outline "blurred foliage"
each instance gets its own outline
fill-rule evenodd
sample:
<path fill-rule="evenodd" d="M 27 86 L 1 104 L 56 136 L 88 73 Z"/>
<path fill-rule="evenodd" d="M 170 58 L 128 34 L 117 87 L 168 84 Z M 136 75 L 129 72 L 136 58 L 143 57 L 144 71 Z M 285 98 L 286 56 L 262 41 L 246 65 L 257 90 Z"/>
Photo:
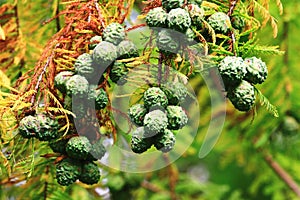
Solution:
<path fill-rule="evenodd" d="M 96 199 L 141 199 L 158 200 L 177 199 L 188 200 L 192 199 L 207 200 L 233 200 L 270 199 L 274 200 L 297 199 L 296 195 L 268 161 L 269 156 L 285 170 L 296 183 L 300 183 L 299 151 L 300 137 L 299 123 L 300 119 L 300 105 L 299 58 L 300 40 L 298 35 L 300 24 L 300 3 L 296 0 L 281 0 L 283 6 L 282 15 L 280 1 L 247 0 L 239 2 L 243 5 L 250 2 L 254 9 L 253 13 L 265 27 L 261 28 L 256 36 L 259 44 L 253 49 L 248 49 L 246 44 L 241 51 L 247 50 L 250 55 L 260 54 L 267 63 L 269 71 L 269 76 L 266 82 L 257 88 L 278 108 L 279 117 L 275 118 L 258 104 L 253 113 L 241 113 L 235 110 L 231 104 L 227 103 L 226 119 L 221 136 L 211 152 L 206 157 L 199 159 L 198 154 L 204 140 L 212 114 L 209 99 L 209 92 L 203 80 L 195 78 L 189 81 L 199 98 L 201 117 L 197 136 L 190 147 L 177 161 L 158 171 L 140 174 L 126 173 L 103 167 L 101 182 L 95 186 L 89 186 L 79 183 L 66 187 L 59 186 L 54 179 L 55 172 L 54 159 L 40 156 L 52 154 L 45 143 L 37 143 L 33 140 L 23 140 L 14 129 L 16 125 L 16 120 L 13 113 L 8 112 L 3 115 L 0 124 L 1 141 L 0 150 L 0 199 L 47 199 L 51 200 L 71 199 L 75 200 Z M 0 17 L 0 86 L 1 91 L 0 100 L 6 98 L 15 98 L 6 94 L 8 89 L 16 93 L 11 87 L 24 74 L 33 69 L 48 41 L 64 24 L 61 18 L 45 23 L 57 14 L 59 10 L 63 10 L 67 1 L 54 0 L 50 1 L 43 0 L 29 1 L 8 0 L 0 1 L 0 5 L 7 5 L 7 11 L 3 12 L 6 17 Z M 132 15 L 135 20 L 144 5 L 141 1 L 136 1 Z M 228 1 L 215 1 L 205 1 L 207 6 L 211 3 L 219 3 L 225 10 Z M 280 56 L 272 56 L 278 44 L 285 54 Z M 128 26 L 132 23 L 142 23 L 140 19 L 136 21 L 132 20 L 127 20 Z M 25 88 L 27 81 L 21 88 Z M 13 150 L 8 153 L 7 148 Z M 9 45 L 4 44 L 9 41 Z"/>

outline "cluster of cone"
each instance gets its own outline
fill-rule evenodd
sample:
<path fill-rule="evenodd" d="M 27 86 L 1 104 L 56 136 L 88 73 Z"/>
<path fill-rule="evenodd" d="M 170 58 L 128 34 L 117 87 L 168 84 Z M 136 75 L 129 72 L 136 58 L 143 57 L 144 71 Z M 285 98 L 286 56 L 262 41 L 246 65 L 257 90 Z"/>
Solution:
<path fill-rule="evenodd" d="M 73 136 L 75 137 L 68 138 L 66 137 L 59 140 L 53 141 L 48 144 L 54 152 L 64 155 L 66 157 L 56 165 L 56 177 L 57 181 L 60 185 L 67 186 L 73 183 L 78 179 L 83 183 L 92 185 L 98 183 L 100 179 L 100 173 L 98 165 L 94 161 L 102 158 L 105 154 L 106 150 L 100 140 L 96 141 L 92 144 L 88 138 L 84 136 Z"/>
<path fill-rule="evenodd" d="M 132 151 L 136 153 L 142 153 L 148 150 L 153 145 L 159 150 L 163 152 L 168 152 L 172 150 L 175 144 L 176 139 L 173 131 L 181 129 L 187 124 L 188 120 L 187 114 L 180 105 L 185 99 L 188 92 L 186 88 L 182 83 L 177 82 L 170 84 L 164 84 L 159 87 L 151 87 L 146 90 L 143 95 L 143 104 L 135 104 L 130 107 L 128 113 L 131 120 L 138 128 L 132 133 L 131 144 Z"/>
<path fill-rule="evenodd" d="M 241 111 L 249 111 L 253 106 L 255 102 L 255 89 L 253 85 L 262 83 L 266 80 L 268 72 L 266 64 L 259 58 L 253 57 L 244 59 L 240 57 L 232 56 L 227 56 L 220 62 L 218 67 L 224 82 L 225 88 L 227 92 L 227 96 L 234 106 L 237 109 Z"/>

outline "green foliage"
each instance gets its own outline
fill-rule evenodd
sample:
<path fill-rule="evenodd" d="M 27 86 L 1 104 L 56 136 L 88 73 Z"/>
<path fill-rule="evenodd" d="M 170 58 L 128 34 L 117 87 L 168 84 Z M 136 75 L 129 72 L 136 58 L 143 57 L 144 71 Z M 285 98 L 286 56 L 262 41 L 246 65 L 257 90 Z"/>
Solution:
<path fill-rule="evenodd" d="M 283 168 L 295 182 L 299 182 L 299 134 L 300 110 L 298 52 L 300 42 L 298 34 L 299 20 L 299 11 L 296 0 L 278 0 L 274 1 L 258 0 L 237 1 L 235 6 L 231 5 L 232 1 L 202 1 L 186 1 L 199 5 L 198 13 L 191 15 L 192 6 L 183 4 L 182 1 L 163 1 L 163 6 L 168 10 L 151 17 L 152 7 L 161 6 L 150 0 L 143 4 L 136 0 L 135 11 L 131 14 L 141 13 L 140 5 L 146 6 L 144 14 L 141 18 L 133 17 L 126 22 L 126 35 L 134 31 L 135 37 L 133 43 L 142 43 L 138 56 L 132 46 L 121 49 L 131 52 L 134 57 L 120 57 L 119 52 L 120 47 L 108 45 L 101 46 L 99 38 L 92 47 L 90 40 L 93 36 L 103 36 L 103 31 L 106 26 L 115 22 L 122 24 L 133 6 L 133 1 L 75 1 L 50 1 L 38 0 L 33 2 L 25 1 L 7 1 L 7 5 L 0 1 L 0 117 L 1 150 L 0 155 L 0 199 L 105 199 L 104 195 L 110 195 L 112 199 L 204 199 L 215 200 L 224 199 L 234 200 L 249 199 L 296 199 L 297 197 L 270 163 L 269 158 Z M 173 164 L 167 162 L 172 152 L 163 156 L 167 167 L 150 173 L 132 174 L 102 167 L 101 181 L 93 186 L 77 182 L 67 187 L 60 186 L 55 179 L 56 165 L 66 156 L 64 151 L 51 151 L 48 143 L 34 139 L 25 139 L 17 132 L 19 123 L 24 117 L 41 110 L 56 117 L 61 127 L 58 133 L 68 139 L 74 136 L 73 115 L 69 99 L 53 80 L 60 71 L 76 71 L 74 65 L 78 56 L 85 53 L 97 57 L 98 61 L 108 66 L 117 58 L 126 64 L 126 74 L 121 70 L 114 71 L 118 79 L 122 75 L 128 84 L 140 86 L 132 97 L 130 106 L 141 101 L 142 94 L 150 87 L 139 83 L 140 79 L 152 82 L 157 86 L 165 81 L 163 77 L 153 77 L 159 69 L 149 68 L 134 72 L 134 68 L 142 64 L 151 64 L 158 67 L 162 60 L 162 72 L 176 70 L 173 80 L 190 84 L 198 99 L 201 117 L 197 134 L 192 145 L 186 149 L 186 142 L 188 135 L 176 140 L 176 148 L 185 149 L 184 154 Z M 229 103 L 226 109 L 227 117 L 219 141 L 208 156 L 199 160 L 198 151 L 202 144 L 212 117 L 219 116 L 223 111 L 214 112 L 211 108 L 210 95 L 215 94 L 206 88 L 206 82 L 197 76 L 196 70 L 205 72 L 212 66 L 208 66 L 204 57 L 190 59 L 185 55 L 191 52 L 186 51 L 173 35 L 163 35 L 161 43 L 156 33 L 148 37 L 144 35 L 140 42 L 141 31 L 134 26 L 145 23 L 140 19 L 144 17 L 148 26 L 166 27 L 167 11 L 182 6 L 190 15 L 189 35 L 203 47 L 203 54 L 209 57 L 214 67 L 227 56 L 234 56 L 244 58 L 255 57 L 260 58 L 266 63 L 269 71 L 268 77 L 262 85 L 255 86 L 254 90 L 258 101 L 252 112 L 240 113 Z M 87 131 L 96 132 L 95 138 L 115 138 L 115 144 L 124 142 L 129 146 L 130 136 L 124 133 L 129 141 L 119 141 L 122 133 L 112 120 L 111 108 L 123 117 L 123 113 L 111 106 L 112 92 L 115 83 L 109 70 L 104 74 L 101 84 L 96 86 L 98 91 L 104 92 L 102 96 L 96 95 L 101 104 L 105 98 L 105 105 L 96 111 L 97 119 L 90 118 L 90 110 L 84 108 L 81 121 L 98 122 L 106 134 L 99 134 L 93 129 Z M 228 13 L 230 4 L 233 12 L 225 23 L 226 31 L 219 31 L 209 19 L 213 14 L 219 12 Z M 161 87 L 167 98 L 168 104 L 178 105 L 186 91 L 177 90 L 176 85 L 171 85 L 168 91 Z M 135 152 L 152 151 L 153 137 L 146 143 L 142 140 L 144 135 L 134 134 L 132 144 L 143 143 Z M 171 137 L 161 138 L 158 148 L 164 147 L 166 151 L 173 147 L 175 139 Z M 186 30 L 187 25 L 181 26 L 181 20 L 171 21 L 171 26 Z M 174 52 L 170 54 L 163 51 L 158 52 L 154 41 L 158 41 L 159 49 Z M 145 113 L 141 111 L 133 121 L 141 120 Z M 101 146 L 98 153 L 102 159 L 106 149 Z M 191 119 L 199 110 L 194 110 L 186 115 Z M 181 132 L 175 132 L 174 137 L 180 137 Z M 129 36 L 121 34 L 122 41 Z M 91 149 L 96 149 L 95 144 L 93 140 Z M 187 94 L 185 99 L 189 100 L 191 95 Z M 64 12 L 52 19 L 60 11 Z M 112 35 L 103 37 L 105 41 Z M 189 126 L 184 128 L 184 132 L 189 130 Z M 166 7 L 166 2 L 173 3 Z M 134 80 L 129 74 L 134 73 Z M 77 83 L 72 88 L 77 90 Z M 279 15 L 284 9 L 283 16 Z M 188 20 L 182 20 L 189 24 Z M 81 129 L 81 133 L 87 130 Z"/>
<path fill-rule="evenodd" d="M 276 107 L 270 103 L 268 99 L 256 88 L 255 87 L 255 91 L 260 100 L 260 104 L 266 108 L 274 117 L 278 117 L 279 115 L 279 114 Z"/>

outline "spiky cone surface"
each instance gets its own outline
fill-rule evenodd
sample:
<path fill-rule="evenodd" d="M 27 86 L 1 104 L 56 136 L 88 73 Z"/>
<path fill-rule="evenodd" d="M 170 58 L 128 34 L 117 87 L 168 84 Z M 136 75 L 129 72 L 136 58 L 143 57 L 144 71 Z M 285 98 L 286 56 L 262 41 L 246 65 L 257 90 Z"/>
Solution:
<path fill-rule="evenodd" d="M 53 140 L 49 141 L 49 145 L 53 152 L 57 153 L 66 154 L 66 145 L 69 139 L 60 139 L 58 140 Z"/>
<path fill-rule="evenodd" d="M 145 131 L 144 127 L 139 127 L 132 133 L 131 142 L 131 148 L 134 153 L 142 153 L 148 150 L 152 145 L 152 138 L 150 137 L 145 137 Z"/>
<path fill-rule="evenodd" d="M 138 50 L 136 46 L 133 42 L 128 40 L 123 40 L 125 41 L 120 42 L 118 46 L 117 45 L 118 53 L 118 59 L 125 59 L 134 57 L 138 57 L 139 55 Z"/>
<path fill-rule="evenodd" d="M 60 92 L 65 93 L 66 93 L 66 82 L 75 74 L 71 71 L 61 71 L 63 72 L 59 72 L 55 77 L 54 80 L 54 84 L 55 86 Z"/>
<path fill-rule="evenodd" d="M 153 142 L 156 149 L 161 151 L 165 153 L 166 153 L 172 150 L 174 147 L 176 140 L 176 139 L 172 131 L 168 129 L 165 129 L 164 132 L 156 136 L 154 142 Z"/>
<path fill-rule="evenodd" d="M 259 84 L 263 83 L 266 79 L 268 74 L 268 70 L 265 62 L 263 62 L 260 58 L 252 57 L 250 58 L 246 58 L 244 61 L 246 65 L 246 68 L 247 72 L 244 79 L 253 84 Z"/>
<path fill-rule="evenodd" d="M 34 116 L 30 115 L 21 119 L 21 122 L 20 120 L 18 128 L 20 135 L 24 138 L 30 138 L 35 137 L 38 132 L 39 132 L 40 128 L 38 119 Z"/>
<path fill-rule="evenodd" d="M 243 80 L 237 87 L 233 88 L 232 88 L 228 91 L 227 96 L 234 106 L 234 107 L 240 111 L 249 111 L 253 106 L 255 102 L 255 91 L 253 85 L 252 85 L 248 82 Z"/>
<path fill-rule="evenodd" d="M 179 35 L 172 31 L 163 29 L 159 32 L 156 39 L 156 44 L 158 48 L 161 52 L 167 53 L 171 53 L 175 54 L 179 51 L 180 47 L 180 43 L 179 42 L 181 37 L 179 37 Z"/>
<path fill-rule="evenodd" d="M 143 123 L 144 124 L 145 132 L 145 136 L 147 137 L 151 137 L 160 133 L 165 129 L 166 129 L 168 125 L 168 121 L 167 114 L 164 112 L 160 110 L 153 110 L 145 115 Z"/>
<path fill-rule="evenodd" d="M 94 161 L 99 160 L 105 155 L 106 151 L 106 150 L 101 140 L 98 140 L 98 141 L 93 144 L 92 143 L 92 148 L 88 156 L 87 160 L 90 161 Z"/>
<path fill-rule="evenodd" d="M 231 24 L 231 22 L 229 16 L 222 12 L 216 12 L 209 17 L 207 21 L 212 28 L 213 28 L 215 32 L 219 33 L 223 33 L 224 34 L 228 32 L 230 28 Z"/>
<path fill-rule="evenodd" d="M 193 26 L 194 24 L 197 27 L 202 27 L 202 21 L 204 17 L 204 10 L 201 8 L 196 4 L 189 4 L 187 7 Z"/>
<path fill-rule="evenodd" d="M 92 144 L 89 141 L 87 137 L 83 136 L 76 136 L 76 137 L 69 138 L 71 139 L 67 142 L 66 149 L 66 151 L 68 156 L 75 159 L 86 160 L 92 148 Z"/>
<path fill-rule="evenodd" d="M 111 70 L 109 76 L 112 81 L 113 82 L 118 84 L 116 85 L 123 85 L 127 82 L 126 77 L 127 79 L 128 70 L 125 63 L 123 63 L 118 61 L 117 60 L 111 68 Z"/>
<path fill-rule="evenodd" d="M 182 7 L 184 3 L 184 0 L 162 0 L 162 4 L 163 8 L 169 12 L 169 11 L 173 9 Z"/>
<path fill-rule="evenodd" d="M 82 170 L 80 175 L 79 177 L 79 181 L 81 181 L 83 183 L 90 185 L 97 184 L 99 181 L 101 176 L 100 173 L 99 168 L 96 163 L 91 162 L 87 162 L 89 163 L 84 163 L 82 166 Z"/>
<path fill-rule="evenodd" d="M 168 100 L 168 104 L 171 105 L 177 105 L 183 102 L 185 99 L 188 93 L 188 91 L 185 85 L 179 82 L 169 82 L 167 83 L 162 85 L 162 89 L 166 96 L 167 96 Z"/>
<path fill-rule="evenodd" d="M 182 32 L 184 33 L 189 27 L 190 29 L 191 23 L 191 19 L 188 12 L 184 9 L 180 8 L 174 8 L 176 9 L 172 9 L 168 14 L 168 18 L 167 19 L 168 23 L 168 27 L 177 31 Z"/>
<path fill-rule="evenodd" d="M 98 110 L 105 108 L 108 103 L 109 100 L 106 91 L 102 88 L 96 89 L 97 87 L 97 85 L 91 85 L 89 91 L 88 96 L 88 100 L 96 102 L 95 103 L 95 109 Z"/>
<path fill-rule="evenodd" d="M 90 44 L 88 45 L 90 50 L 93 50 L 97 45 L 98 44 L 101 42 L 102 42 L 102 37 L 98 35 L 94 36 L 90 39 Z"/>
<path fill-rule="evenodd" d="M 188 120 L 188 118 L 185 112 L 182 108 L 181 106 L 173 106 L 171 105 L 166 108 L 168 121 L 168 129 L 175 130 L 181 129 L 183 127 L 187 124 Z"/>
<path fill-rule="evenodd" d="M 227 56 L 220 62 L 218 67 L 219 69 L 219 71 L 223 79 L 226 88 L 228 86 L 233 86 L 239 84 L 241 81 L 245 76 L 247 72 L 246 67 L 246 65 L 241 57 L 231 56 Z"/>
<path fill-rule="evenodd" d="M 147 109 L 151 109 L 159 107 L 165 107 L 168 105 L 168 101 L 167 97 L 163 91 L 158 87 L 151 87 L 145 91 L 143 95 L 143 98 L 144 104 Z"/>
<path fill-rule="evenodd" d="M 128 115 L 131 121 L 137 125 L 139 126 L 143 126 L 143 124 L 144 118 L 147 113 L 147 110 L 143 104 L 135 104 L 131 106 L 128 111 Z"/>
<path fill-rule="evenodd" d="M 157 7 L 152 9 L 147 13 L 147 14 L 145 19 L 146 23 L 149 27 L 163 27 L 161 28 L 167 27 L 167 17 L 168 15 L 166 11 L 161 7 Z"/>
<path fill-rule="evenodd" d="M 115 22 L 110 24 L 103 30 L 103 40 L 111 43 L 115 45 L 117 45 L 122 41 L 125 39 L 125 30 L 123 26 L 120 24 Z"/>
<path fill-rule="evenodd" d="M 63 186 L 66 186 L 70 185 L 76 181 L 79 177 L 81 173 L 82 169 L 81 164 L 74 160 L 69 158 L 63 160 L 56 165 L 56 178 L 58 183 Z"/>
<path fill-rule="evenodd" d="M 85 95 L 88 92 L 89 84 L 87 80 L 84 76 L 79 75 L 75 75 L 73 76 L 67 80 L 66 85 L 67 94 L 70 96 L 74 96 L 81 97 Z"/>
<path fill-rule="evenodd" d="M 74 64 L 75 72 L 80 75 L 87 77 L 88 76 L 94 72 L 93 63 L 93 61 L 91 55 L 87 53 L 83 53 L 77 58 Z"/>
<path fill-rule="evenodd" d="M 39 130 L 36 135 L 36 139 L 37 138 L 41 141 L 49 141 L 57 138 L 59 134 L 58 132 L 59 126 L 58 121 L 47 116 L 43 114 L 39 114 L 36 116 L 39 126 Z"/>
<path fill-rule="evenodd" d="M 106 67 L 113 63 L 116 59 L 118 55 L 117 54 L 117 47 L 112 43 L 106 41 L 102 41 L 97 45 L 93 51 L 92 56 L 93 61 L 95 66 L 102 67 Z M 96 69 L 95 71 L 97 71 Z"/>

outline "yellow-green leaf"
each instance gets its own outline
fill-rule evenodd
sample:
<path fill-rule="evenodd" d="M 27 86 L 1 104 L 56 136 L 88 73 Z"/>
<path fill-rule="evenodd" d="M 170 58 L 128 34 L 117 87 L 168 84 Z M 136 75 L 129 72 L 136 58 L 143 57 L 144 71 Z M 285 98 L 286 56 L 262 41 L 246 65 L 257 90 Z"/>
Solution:
<path fill-rule="evenodd" d="M 5 33 L 1 26 L 0 27 L 0 40 L 5 40 L 6 36 L 5 38 Z"/>

